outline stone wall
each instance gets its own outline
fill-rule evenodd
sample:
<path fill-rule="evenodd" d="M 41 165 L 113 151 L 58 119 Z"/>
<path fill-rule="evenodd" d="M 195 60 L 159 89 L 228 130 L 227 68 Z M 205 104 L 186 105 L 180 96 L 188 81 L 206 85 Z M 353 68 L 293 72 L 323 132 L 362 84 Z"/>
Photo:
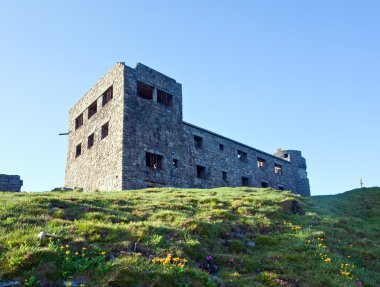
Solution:
<path fill-rule="evenodd" d="M 5 191 L 20 192 L 23 184 L 23 181 L 21 180 L 19 175 L 10 175 L 0 174 L 0 191 Z"/>
<path fill-rule="evenodd" d="M 70 112 L 69 146 L 65 187 L 81 187 L 85 190 L 98 189 L 104 190 L 133 189 L 161 186 L 208 188 L 224 186 L 238 186 L 269 187 L 288 190 L 305 195 L 311 195 L 306 170 L 306 162 L 299 151 L 290 150 L 288 151 L 278 150 L 276 154 L 272 155 L 185 122 L 182 118 L 182 86 L 173 79 L 141 64 L 137 64 L 136 68 L 127 67 L 122 63 L 118 63 L 76 104 Z M 114 88 L 114 99 L 103 108 L 98 101 L 98 112 L 87 121 L 88 108 L 111 84 Z M 103 140 L 99 139 L 100 127 L 107 120 L 110 124 L 110 135 Z M 160 159 L 159 166 L 148 166 L 147 154 L 153 154 Z M 163 104 L 158 95 L 162 92 L 172 95 L 171 105 Z M 91 133 L 95 133 L 96 142 L 91 149 L 86 149 L 86 140 Z M 75 118 L 83 112 L 84 116 L 84 125 L 75 131 Z M 150 98 L 141 96 L 141 90 L 143 86 L 149 87 Z M 75 156 L 76 146 L 82 142 L 82 152 L 80 156 Z M 194 139 L 201 139 L 201 146 Z M 140 97 L 137 93 L 140 88 Z"/>

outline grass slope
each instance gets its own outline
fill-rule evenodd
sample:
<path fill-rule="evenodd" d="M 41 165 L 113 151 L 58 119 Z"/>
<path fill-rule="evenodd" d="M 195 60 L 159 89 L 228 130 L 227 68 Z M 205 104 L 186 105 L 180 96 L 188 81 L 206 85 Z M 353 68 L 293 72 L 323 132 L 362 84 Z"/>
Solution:
<path fill-rule="evenodd" d="M 318 196 L 305 198 L 292 194 L 269 189 L 239 188 L 224 188 L 205 190 L 163 188 L 134 191 L 81 193 L 77 192 L 0 193 L 0 281 L 19 280 L 26 286 L 64 286 L 74 286 L 78 280 L 83 282 L 81 286 L 306 286 L 380 286 L 380 242 L 380 188 L 359 189 L 332 196 Z M 42 241 L 37 236 L 41 230 L 49 234 Z M 299 203 L 305 214 L 299 216 L 301 210 L 295 201 Z"/>

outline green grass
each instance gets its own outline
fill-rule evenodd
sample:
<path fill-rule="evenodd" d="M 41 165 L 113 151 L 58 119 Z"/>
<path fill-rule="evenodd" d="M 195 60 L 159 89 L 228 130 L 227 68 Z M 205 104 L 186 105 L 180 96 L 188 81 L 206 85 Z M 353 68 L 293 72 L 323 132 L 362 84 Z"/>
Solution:
<path fill-rule="evenodd" d="M 63 282 L 72 279 L 78 279 L 84 282 L 82 286 L 301 286 L 380 286 L 380 188 L 359 189 L 332 196 L 317 196 L 305 198 L 290 193 L 267 189 L 241 188 L 222 188 L 206 190 L 163 188 L 135 191 L 97 192 L 82 193 L 74 192 L 0 193 L 0 281 L 19 280 L 26 286 L 63 286 Z M 306 213 L 300 216 L 292 212 L 292 203 L 295 199 Z M 41 230 L 49 234 L 42 242 L 36 237 Z"/>

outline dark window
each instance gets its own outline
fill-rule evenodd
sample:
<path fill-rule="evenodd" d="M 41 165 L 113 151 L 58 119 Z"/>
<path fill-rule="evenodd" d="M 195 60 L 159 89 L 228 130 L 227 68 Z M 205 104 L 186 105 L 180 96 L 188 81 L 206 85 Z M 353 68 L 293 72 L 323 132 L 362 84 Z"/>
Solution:
<path fill-rule="evenodd" d="M 97 113 L 97 101 L 93 102 L 88 108 L 88 119 L 90 119 L 93 115 Z"/>
<path fill-rule="evenodd" d="M 242 151 L 238 150 L 237 153 L 239 160 L 245 162 L 247 161 L 247 153 L 246 153 Z"/>
<path fill-rule="evenodd" d="M 75 120 L 75 129 L 77 129 L 83 125 L 83 113 L 79 115 Z"/>
<path fill-rule="evenodd" d="M 81 155 L 81 144 L 78 144 L 76 147 L 76 155 L 75 153 L 76 157 L 77 157 Z"/>
<path fill-rule="evenodd" d="M 172 95 L 167 93 L 160 90 L 157 90 L 157 102 L 163 104 L 167 106 L 171 106 L 172 104 L 173 97 Z"/>
<path fill-rule="evenodd" d="M 178 168 L 178 159 L 173 159 L 172 164 L 174 168 Z"/>
<path fill-rule="evenodd" d="M 140 97 L 148 100 L 152 100 L 153 98 L 153 87 L 150 86 L 146 84 L 139 82 L 137 82 L 137 95 Z"/>
<path fill-rule="evenodd" d="M 223 144 L 219 144 L 219 148 L 222 152 L 224 149 L 224 145 Z"/>
<path fill-rule="evenodd" d="M 247 177 L 242 177 L 242 186 L 249 186 L 249 178 Z"/>
<path fill-rule="evenodd" d="M 88 149 L 92 147 L 94 144 L 94 133 L 92 134 L 88 137 L 88 146 L 87 144 Z"/>
<path fill-rule="evenodd" d="M 113 86 L 109 87 L 102 95 L 102 106 L 105 106 L 113 97 Z"/>
<path fill-rule="evenodd" d="M 155 169 L 162 169 L 162 166 L 163 156 L 147 152 L 146 153 L 146 166 Z"/>
<path fill-rule="evenodd" d="M 282 175 L 283 174 L 282 167 L 281 165 L 277 164 L 275 164 L 275 166 L 274 170 L 276 174 L 278 174 Z"/>
<path fill-rule="evenodd" d="M 280 185 L 278 187 L 279 190 L 284 191 L 284 186 Z"/>
<path fill-rule="evenodd" d="M 257 164 L 258 168 L 264 168 L 265 166 L 265 160 L 261 158 L 257 158 Z"/>
<path fill-rule="evenodd" d="M 197 170 L 197 177 L 203 179 L 207 179 L 206 168 L 206 167 L 198 165 L 196 166 Z"/>
<path fill-rule="evenodd" d="M 227 182 L 227 172 L 223 171 L 222 172 L 222 177 L 223 181 Z"/>
<path fill-rule="evenodd" d="M 196 149 L 197 148 L 202 148 L 203 146 L 203 138 L 198 136 L 194 136 L 194 141 Z"/>
<path fill-rule="evenodd" d="M 101 139 L 103 139 L 108 136 L 109 130 L 109 122 L 108 122 L 102 126 L 101 129 Z"/>
<path fill-rule="evenodd" d="M 268 188 L 269 186 L 268 182 L 266 182 L 262 181 L 261 184 L 262 188 Z"/>
<path fill-rule="evenodd" d="M 285 153 L 284 156 L 284 158 L 288 158 L 289 156 L 289 154 Z"/>

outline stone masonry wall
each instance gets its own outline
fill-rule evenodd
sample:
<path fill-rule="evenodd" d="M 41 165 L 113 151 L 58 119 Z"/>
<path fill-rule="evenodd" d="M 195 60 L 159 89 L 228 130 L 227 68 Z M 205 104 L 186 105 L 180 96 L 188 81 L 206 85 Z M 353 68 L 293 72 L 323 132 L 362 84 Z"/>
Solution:
<path fill-rule="evenodd" d="M 0 191 L 5 191 L 20 192 L 21 190 L 21 186 L 23 185 L 23 181 L 21 180 L 19 175 L 10 175 L 0 174 Z"/>
<path fill-rule="evenodd" d="M 80 187 L 86 190 L 92 190 L 96 189 L 107 190 L 122 190 L 122 145 L 123 123 L 124 85 L 124 63 L 118 63 L 109 71 L 90 89 L 70 111 L 69 120 L 69 127 L 68 150 L 65 183 L 65 187 Z M 101 95 L 111 86 L 113 87 L 113 98 L 103 107 Z M 88 120 L 89 106 L 95 101 L 97 101 L 97 112 Z M 105 138 L 101 139 L 101 127 L 108 122 L 109 124 L 109 134 Z M 75 130 L 75 119 L 83 112 L 83 125 Z M 88 137 L 94 133 L 94 143 L 92 147 L 88 149 Z M 81 155 L 76 156 L 76 146 L 81 144 Z"/>
<path fill-rule="evenodd" d="M 190 188 L 209 188 L 225 186 L 238 186 L 269 187 L 288 190 L 304 195 L 311 195 L 306 169 L 306 162 L 300 151 L 290 150 L 278 150 L 274 156 L 183 121 L 182 116 L 182 86 L 173 79 L 139 63 L 134 69 L 119 62 L 103 77 L 95 85 L 70 111 L 69 146 L 65 183 L 65 187 L 81 187 L 85 190 L 99 189 L 104 190 L 136 189 L 157 186 L 168 186 Z M 112 85 L 114 89 L 114 97 L 105 107 L 101 106 L 100 95 Z M 160 158 L 160 168 L 147 165 L 147 154 L 154 154 Z M 159 91 L 172 95 L 172 104 L 165 105 L 158 98 Z M 151 97 L 138 97 L 138 82 L 141 86 L 148 85 Z M 87 120 L 88 107 L 98 98 L 98 112 Z M 104 139 L 100 139 L 100 127 L 109 120 L 110 134 Z M 75 131 L 75 118 L 84 111 L 84 125 Z M 87 137 L 95 132 L 95 145 L 87 150 Z M 76 146 L 82 142 L 82 154 L 76 157 Z M 196 144 L 195 137 L 201 140 L 201 144 Z"/>

